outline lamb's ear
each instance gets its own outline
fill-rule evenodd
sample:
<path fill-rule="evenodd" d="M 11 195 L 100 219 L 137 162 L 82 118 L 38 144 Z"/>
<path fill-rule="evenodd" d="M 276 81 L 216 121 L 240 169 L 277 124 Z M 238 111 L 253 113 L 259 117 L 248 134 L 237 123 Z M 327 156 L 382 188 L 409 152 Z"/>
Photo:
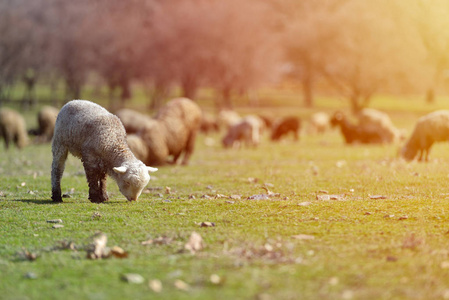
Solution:
<path fill-rule="evenodd" d="M 114 167 L 113 169 L 116 173 L 123 174 L 127 171 L 127 168 L 125 166 L 122 166 L 118 167 Z"/>
<path fill-rule="evenodd" d="M 159 169 L 157 168 L 151 167 L 147 166 L 148 173 L 149 172 L 155 172 Z"/>

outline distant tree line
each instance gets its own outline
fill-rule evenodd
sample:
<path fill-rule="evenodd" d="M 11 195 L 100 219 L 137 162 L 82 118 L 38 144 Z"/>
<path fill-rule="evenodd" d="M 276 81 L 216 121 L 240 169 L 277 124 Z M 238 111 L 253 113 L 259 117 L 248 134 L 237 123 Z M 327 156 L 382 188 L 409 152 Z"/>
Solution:
<path fill-rule="evenodd" d="M 345 98 L 354 110 L 368 105 L 372 96 L 377 93 L 423 93 L 429 102 L 444 87 L 449 63 L 449 2 L 445 0 L 388 0 L 370 1 L 348 0 L 250 0 L 246 1 L 234 0 L 82 0 L 76 1 L 54 0 L 0 0 L 0 102 L 8 98 L 8 90 L 19 81 L 26 85 L 26 98 L 33 99 L 33 92 L 37 83 L 42 82 L 53 84 L 64 81 L 66 100 L 80 97 L 82 89 L 93 76 L 107 86 L 111 96 L 118 94 L 123 102 L 132 96 L 132 84 L 139 83 L 146 88 L 153 108 L 158 108 L 174 87 L 179 87 L 184 96 L 195 99 L 199 88 L 208 87 L 216 91 L 217 106 L 227 108 L 232 107 L 232 94 L 248 92 L 286 79 L 300 83 L 304 105 L 313 106 L 315 92 L 325 85 Z"/>

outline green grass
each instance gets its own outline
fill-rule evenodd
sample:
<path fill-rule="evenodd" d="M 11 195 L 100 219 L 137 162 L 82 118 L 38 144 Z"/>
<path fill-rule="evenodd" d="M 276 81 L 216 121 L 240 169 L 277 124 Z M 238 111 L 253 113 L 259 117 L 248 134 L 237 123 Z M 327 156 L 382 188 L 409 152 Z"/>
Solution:
<path fill-rule="evenodd" d="M 109 202 L 98 205 L 87 201 L 88 191 L 81 162 L 70 156 L 62 182 L 63 193 L 74 188 L 74 194 L 59 205 L 50 202 L 50 175 L 51 153 L 50 145 L 32 145 L 20 151 L 0 149 L 0 249 L 0 299 L 314 299 L 443 299 L 449 296 L 449 237 L 448 144 L 434 145 L 429 163 L 406 163 L 396 157 L 399 145 L 377 146 L 345 146 L 338 131 L 331 131 L 321 136 L 303 135 L 298 143 L 289 140 L 272 144 L 266 136 L 258 149 L 223 150 L 220 143 L 221 135 L 199 136 L 194 154 L 189 166 L 164 167 L 152 175 L 148 191 L 135 203 L 127 202 L 112 180 L 108 179 Z M 118 245 L 129 253 L 128 259 L 111 258 L 100 260 L 89 260 L 83 247 L 89 243 L 89 238 L 99 230 L 108 236 L 108 246 Z M 405 110 L 408 102 L 391 102 L 385 97 L 375 100 L 378 106 L 392 112 L 393 122 L 410 130 L 417 116 L 430 109 L 413 99 L 419 109 Z M 206 248 L 193 254 L 183 249 L 193 231 L 202 235 Z M 145 278 L 144 284 L 129 284 L 119 278 L 126 273 L 138 273 Z M 172 242 L 166 245 L 140 245 L 144 241 L 161 236 L 171 237 Z M 271 192 L 280 194 L 268 200 L 248 200 L 250 196 L 265 193 L 265 184 Z M 159 279 L 164 286 L 160 294 L 150 290 L 148 280 Z M 279 107 L 279 111 L 306 115 L 313 110 Z M 317 200 L 323 191 L 340 196 L 340 200 Z M 78 250 L 63 250 L 57 247 L 63 241 L 72 241 Z M 335 105 L 319 99 L 317 109 L 333 110 Z M 35 261 L 25 260 L 21 254 L 26 250 L 39 256 Z M 177 289 L 174 285 L 178 279 L 190 284 L 187 291 Z M 63 219 L 63 228 L 53 229 L 49 219 Z M 300 234 L 312 235 L 315 239 L 303 240 L 292 238 Z M 222 281 L 217 285 L 209 281 L 212 274 L 217 274 Z M 216 227 L 199 227 L 198 222 L 214 222 Z M 215 145 L 206 147 L 206 138 L 215 141 Z M 36 279 L 27 279 L 25 274 L 32 272 Z M 241 199 L 229 199 L 233 195 L 240 195 Z M 380 195 L 386 199 L 374 199 Z"/>

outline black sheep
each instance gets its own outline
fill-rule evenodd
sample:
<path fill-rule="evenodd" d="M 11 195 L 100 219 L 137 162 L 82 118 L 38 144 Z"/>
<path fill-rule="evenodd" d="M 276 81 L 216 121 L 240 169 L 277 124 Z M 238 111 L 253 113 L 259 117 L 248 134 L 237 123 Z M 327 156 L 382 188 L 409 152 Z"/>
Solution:
<path fill-rule="evenodd" d="M 272 129 L 271 140 L 276 141 L 280 140 L 284 135 L 286 135 L 291 132 L 293 133 L 296 142 L 299 138 L 299 133 L 301 126 L 301 121 L 298 117 L 292 116 L 291 117 L 287 117 L 274 124 Z"/>
<path fill-rule="evenodd" d="M 340 126 L 341 132 L 345 140 L 346 144 L 360 143 L 365 144 L 378 143 L 382 143 L 383 141 L 381 134 L 377 131 L 369 128 L 365 129 L 357 125 L 351 123 L 345 116 L 342 112 L 336 112 L 331 119 L 330 123 L 331 123 L 332 127 Z"/>

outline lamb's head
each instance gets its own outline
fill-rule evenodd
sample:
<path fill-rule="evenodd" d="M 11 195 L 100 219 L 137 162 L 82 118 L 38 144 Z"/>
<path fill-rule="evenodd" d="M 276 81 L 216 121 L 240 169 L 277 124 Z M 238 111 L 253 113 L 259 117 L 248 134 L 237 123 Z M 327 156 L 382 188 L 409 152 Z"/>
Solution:
<path fill-rule="evenodd" d="M 150 178 L 149 172 L 153 172 L 157 171 L 157 168 L 148 167 L 140 161 L 137 161 L 125 163 L 118 167 L 114 167 L 113 170 L 115 175 L 114 177 L 118 185 L 120 192 L 130 201 L 136 201 L 140 195 L 142 191 L 148 183 Z"/>
<path fill-rule="evenodd" d="M 226 148 L 231 148 L 234 144 L 235 140 L 233 135 L 229 133 L 222 139 L 222 143 L 225 149 Z"/>
<path fill-rule="evenodd" d="M 412 161 L 415 157 L 417 155 L 418 151 L 417 147 L 414 147 L 408 144 L 407 144 L 401 149 L 400 154 L 404 159 L 408 161 Z"/>
<path fill-rule="evenodd" d="M 339 125 L 344 121 L 345 117 L 343 113 L 344 112 L 338 111 L 336 112 L 335 112 L 330 121 L 331 126 L 334 127 L 338 126 Z"/>

